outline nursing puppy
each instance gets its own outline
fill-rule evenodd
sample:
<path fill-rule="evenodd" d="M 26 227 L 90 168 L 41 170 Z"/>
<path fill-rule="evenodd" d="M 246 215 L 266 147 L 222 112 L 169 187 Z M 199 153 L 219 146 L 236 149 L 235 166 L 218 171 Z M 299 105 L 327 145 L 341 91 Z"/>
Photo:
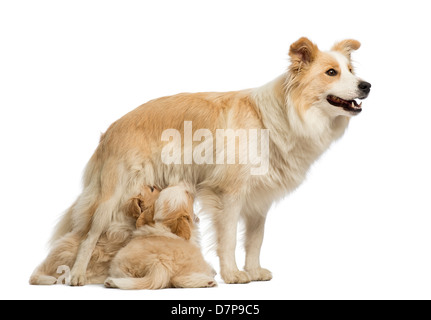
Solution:
<path fill-rule="evenodd" d="M 109 231 L 101 235 L 91 256 L 86 272 L 87 283 L 92 284 L 103 284 L 107 277 L 111 262 L 120 249 L 127 245 L 131 238 L 134 227 L 131 223 L 136 223 L 137 227 L 145 223 L 144 216 L 140 214 L 144 211 L 146 219 L 152 219 L 154 211 L 154 204 L 159 195 L 160 191 L 153 187 L 144 186 L 139 194 L 129 200 L 124 206 L 125 218 L 130 220 L 130 223 L 126 224 L 111 225 Z M 73 232 L 70 232 L 55 242 L 48 256 L 36 269 L 30 278 L 30 284 L 35 285 L 50 285 L 60 283 L 68 284 L 67 271 L 71 269 L 75 262 L 79 246 L 83 240 L 81 235 Z"/>
<path fill-rule="evenodd" d="M 290 46 L 289 54 L 291 62 L 286 72 L 272 81 L 258 88 L 222 93 L 185 93 L 152 100 L 133 110 L 111 125 L 101 139 L 85 170 L 83 191 L 58 224 L 53 241 L 72 231 L 84 236 L 71 273 L 71 285 L 83 285 L 87 283 L 86 272 L 92 253 L 100 236 L 119 223 L 131 223 L 124 219 L 123 204 L 138 191 L 141 185 L 155 185 L 162 189 L 183 182 L 192 187 L 189 192 L 199 201 L 203 212 L 211 216 L 216 236 L 217 252 L 220 259 L 220 273 L 226 283 L 244 283 L 257 280 L 270 280 L 272 276 L 270 271 L 261 267 L 259 258 L 263 238 L 266 215 L 272 203 L 294 190 L 302 183 L 310 166 L 334 141 L 342 136 L 351 118 L 360 113 L 362 109 L 355 99 L 364 99 L 369 95 L 371 85 L 355 75 L 350 58 L 351 53 L 361 47 L 357 40 L 344 40 L 335 44 L 330 51 L 323 52 L 307 38 L 301 38 Z M 269 139 L 260 138 L 261 154 L 248 154 L 244 162 L 236 161 L 247 147 L 235 148 L 233 161 L 223 161 L 227 154 L 215 149 L 220 129 L 242 130 L 250 137 L 257 132 L 269 132 Z M 244 271 L 238 269 L 235 259 L 238 223 L 240 218 L 245 221 L 245 247 L 246 255 Z M 165 147 L 173 141 L 180 141 L 179 148 L 174 148 L 174 162 L 161 161 L 167 153 Z M 206 144 L 204 161 L 195 161 L 190 155 L 202 156 L 196 147 L 203 139 Z M 222 146 L 237 145 L 235 136 L 225 134 L 220 141 Z M 252 170 L 260 160 L 264 170 L 257 174 Z M 190 123 L 195 131 L 188 133 Z M 265 158 L 263 150 L 268 150 Z"/>
<path fill-rule="evenodd" d="M 214 277 L 215 273 L 210 265 L 206 263 L 201 253 L 194 224 L 193 203 L 192 197 L 179 186 L 168 187 L 156 202 L 154 217 L 152 211 L 143 210 L 136 224 L 140 226 L 127 246 L 120 250 L 112 262 L 108 278 L 105 282 L 106 287 L 125 289 L 158 289 L 172 287 L 190 288 L 209 287 L 217 286 Z"/>

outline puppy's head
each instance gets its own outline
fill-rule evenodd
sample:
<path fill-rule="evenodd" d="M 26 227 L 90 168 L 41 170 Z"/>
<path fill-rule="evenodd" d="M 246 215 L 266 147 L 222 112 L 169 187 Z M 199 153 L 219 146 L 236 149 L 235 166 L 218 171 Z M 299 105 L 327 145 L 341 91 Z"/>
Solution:
<path fill-rule="evenodd" d="M 155 205 L 155 210 L 154 221 L 163 223 L 172 233 L 186 240 L 190 240 L 191 239 L 194 227 L 194 223 L 197 223 L 199 219 L 193 214 L 193 197 L 181 186 L 173 186 L 163 190 Z"/>
<path fill-rule="evenodd" d="M 171 232 L 182 238 L 186 240 L 190 240 L 192 233 L 193 223 L 191 214 L 187 211 L 181 210 L 170 212 L 166 215 L 166 219 L 162 223 L 171 230 Z"/>
<path fill-rule="evenodd" d="M 351 53 L 360 48 L 360 43 L 355 40 L 349 39 L 341 41 L 335 44 L 329 52 L 321 52 L 316 45 L 306 38 L 302 38 L 291 45 L 289 54 L 291 59 L 291 64 L 289 68 L 288 91 L 299 113 L 305 113 L 310 107 L 315 107 L 320 109 L 329 115 L 336 116 L 342 115 L 349 116 L 356 115 L 362 111 L 361 107 L 362 103 L 358 104 L 357 99 L 365 99 L 370 92 L 371 84 L 363 80 L 355 75 L 351 60 Z"/>
<path fill-rule="evenodd" d="M 143 225 L 148 224 L 154 223 L 154 208 L 156 200 L 159 198 L 160 192 L 156 187 L 144 186 L 141 190 L 140 194 L 132 198 L 127 202 L 125 212 L 130 216 L 138 220 L 136 222 L 136 227 L 138 228 Z"/>

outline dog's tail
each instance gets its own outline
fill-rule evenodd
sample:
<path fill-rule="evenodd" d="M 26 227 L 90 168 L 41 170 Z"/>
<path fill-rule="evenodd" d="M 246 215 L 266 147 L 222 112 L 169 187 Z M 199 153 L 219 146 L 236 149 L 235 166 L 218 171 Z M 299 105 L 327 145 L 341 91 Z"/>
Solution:
<path fill-rule="evenodd" d="M 92 217 L 98 206 L 98 201 L 100 197 L 101 188 L 99 184 L 101 174 L 102 166 L 98 157 L 99 150 L 96 150 L 86 167 L 83 179 L 83 185 L 84 189 L 82 193 L 65 213 L 61 217 L 57 223 L 53 233 L 49 242 L 51 246 L 59 239 L 73 230 L 76 231 L 81 231 L 84 235 L 88 230 Z"/>
<path fill-rule="evenodd" d="M 36 273 L 32 275 L 29 281 L 29 284 L 32 285 L 52 285 L 57 283 L 57 278 L 50 276 L 37 273 Z"/>
<path fill-rule="evenodd" d="M 62 216 L 60 220 L 57 223 L 53 233 L 49 242 L 52 247 L 56 241 L 69 232 L 72 231 L 72 217 L 73 209 L 76 204 L 76 201 Z"/>
<path fill-rule="evenodd" d="M 117 288 L 127 290 L 131 290 L 152 289 L 150 290 L 166 288 L 170 286 L 170 277 L 168 269 L 160 264 L 152 268 L 152 270 L 148 274 L 141 278 L 134 278 L 130 277 L 120 278 L 114 278 L 110 277 L 105 280 L 105 287 L 112 288 Z"/>

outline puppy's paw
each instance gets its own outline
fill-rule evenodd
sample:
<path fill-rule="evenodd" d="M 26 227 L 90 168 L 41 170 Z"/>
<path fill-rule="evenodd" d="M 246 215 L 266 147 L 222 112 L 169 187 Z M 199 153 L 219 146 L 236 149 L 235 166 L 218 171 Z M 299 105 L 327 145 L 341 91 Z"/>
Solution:
<path fill-rule="evenodd" d="M 217 282 L 214 280 L 210 280 L 212 281 L 208 281 L 206 287 L 215 287 L 217 286 Z"/>
<path fill-rule="evenodd" d="M 86 276 L 85 274 L 75 273 L 72 270 L 70 281 L 70 286 L 83 286 L 85 285 L 87 281 Z"/>
<path fill-rule="evenodd" d="M 260 268 L 248 269 L 246 269 L 246 270 L 250 277 L 251 281 L 268 281 L 272 279 L 272 273 L 268 269 L 262 268 L 258 267 Z"/>
<path fill-rule="evenodd" d="M 116 284 L 115 283 L 112 278 L 107 278 L 104 283 L 105 287 L 108 288 L 117 288 Z"/>
<path fill-rule="evenodd" d="M 222 278 L 226 284 L 243 284 L 248 283 L 251 281 L 250 277 L 247 272 L 243 271 L 235 270 L 233 271 L 222 271 L 221 274 Z"/>

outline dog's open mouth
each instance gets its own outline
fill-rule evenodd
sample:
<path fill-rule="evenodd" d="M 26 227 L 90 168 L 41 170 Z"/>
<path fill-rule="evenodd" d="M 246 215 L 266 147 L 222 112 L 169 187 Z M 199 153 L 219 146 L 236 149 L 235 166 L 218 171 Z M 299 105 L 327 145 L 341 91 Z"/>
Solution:
<path fill-rule="evenodd" d="M 362 106 L 362 101 L 359 105 L 355 100 L 345 100 L 338 97 L 332 95 L 328 95 L 327 97 L 327 101 L 332 105 L 338 107 L 342 107 L 344 110 L 349 111 L 354 113 L 358 113 L 362 111 L 361 104 Z"/>

